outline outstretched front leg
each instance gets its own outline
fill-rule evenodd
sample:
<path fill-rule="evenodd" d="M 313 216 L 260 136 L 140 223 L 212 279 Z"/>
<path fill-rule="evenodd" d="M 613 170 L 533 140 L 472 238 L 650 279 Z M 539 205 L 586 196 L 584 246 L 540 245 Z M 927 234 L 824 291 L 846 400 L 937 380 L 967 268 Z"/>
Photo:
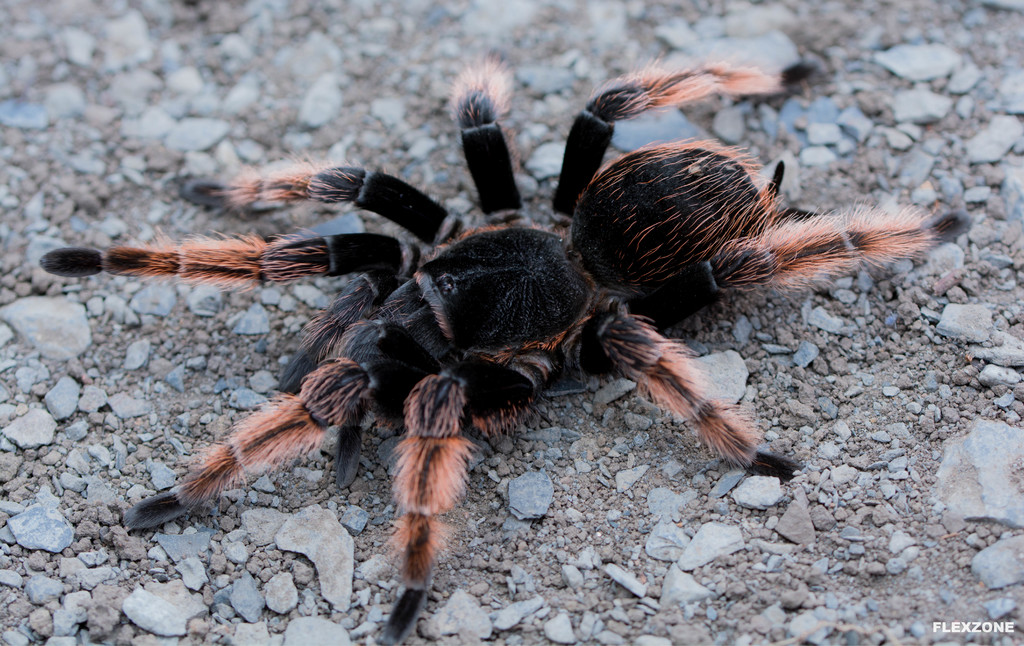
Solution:
<path fill-rule="evenodd" d="M 609 312 L 595 315 L 585 326 L 581 359 L 585 370 L 596 373 L 615 371 L 635 381 L 643 393 L 651 398 L 656 405 L 680 417 L 694 422 L 700 441 L 730 463 L 755 473 L 789 479 L 800 468 L 798 464 L 780 456 L 756 451 L 760 437 L 752 422 L 735 406 L 707 399 L 704 377 L 692 354 L 680 343 L 664 337 L 650 324 L 633 315 Z"/>

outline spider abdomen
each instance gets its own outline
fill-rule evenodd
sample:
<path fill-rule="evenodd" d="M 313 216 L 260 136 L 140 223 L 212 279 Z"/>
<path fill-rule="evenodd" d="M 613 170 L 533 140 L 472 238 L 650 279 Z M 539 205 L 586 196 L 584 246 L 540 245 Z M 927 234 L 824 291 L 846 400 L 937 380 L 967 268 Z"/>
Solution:
<path fill-rule="evenodd" d="M 657 287 L 685 266 L 710 259 L 727 240 L 754 234 L 769 222 L 774 198 L 756 184 L 752 166 L 734 151 L 706 142 L 684 142 L 645 147 L 623 157 L 604 168 L 581 195 L 575 210 L 572 227 L 573 246 L 582 256 L 586 268 L 602 284 L 647 292 Z"/>

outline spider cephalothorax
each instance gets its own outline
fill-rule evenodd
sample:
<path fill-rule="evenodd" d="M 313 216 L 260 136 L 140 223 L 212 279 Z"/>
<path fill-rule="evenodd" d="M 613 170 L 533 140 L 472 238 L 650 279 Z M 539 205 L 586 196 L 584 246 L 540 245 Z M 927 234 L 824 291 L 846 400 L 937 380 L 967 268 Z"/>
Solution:
<path fill-rule="evenodd" d="M 735 406 L 708 399 L 699 368 L 684 346 L 658 333 L 715 300 L 722 289 L 754 287 L 801 288 L 854 270 L 918 255 L 961 229 L 962 215 L 929 216 L 911 208 L 892 214 L 870 208 L 820 215 L 779 207 L 777 194 L 783 171 L 780 165 L 772 182 L 761 182 L 752 162 L 734 149 L 699 141 L 652 145 L 627 154 L 598 171 L 616 120 L 632 117 L 649 108 L 678 105 L 713 94 L 778 93 L 806 77 L 811 68 L 798 64 L 777 75 L 718 63 L 676 73 L 649 69 L 601 87 L 577 118 L 569 136 L 554 207 L 573 216 L 568 233 L 501 225 L 457 234 L 458 224 L 434 201 L 395 177 L 354 167 L 306 166 L 264 177 L 247 176 L 227 186 L 204 181 L 186 186 L 185 195 L 197 202 L 239 207 L 262 200 L 350 202 L 402 225 L 427 243 L 444 244 L 421 265 L 417 246 L 378 234 L 195 239 L 140 248 L 62 249 L 43 258 L 46 270 L 69 277 L 104 272 L 141 276 L 169 276 L 226 286 L 262 281 L 288 281 L 310 275 L 360 273 L 308 326 L 303 340 L 281 380 L 282 394 L 242 422 L 198 461 L 179 487 L 136 504 L 123 519 L 131 529 L 157 526 L 211 500 L 243 479 L 245 471 L 277 466 L 320 446 L 328 426 L 340 427 L 335 466 L 338 484 L 346 487 L 356 475 L 361 440 L 360 421 L 368 409 L 403 429 L 393 493 L 401 513 L 395 537 L 406 587 L 380 640 L 392 644 L 408 634 L 425 600 L 431 571 L 444 531 L 438 515 L 452 508 L 463 492 L 472 445 L 462 431 L 472 425 L 487 435 L 510 431 L 552 380 L 567 370 L 621 374 L 633 380 L 659 406 L 693 422 L 700 440 L 730 463 L 787 479 L 797 467 L 791 460 L 758 451 L 756 426 Z M 485 213 L 520 207 L 509 150 L 497 121 L 505 109 L 510 77 L 502 64 L 490 59 L 459 77 L 452 100 L 470 169 Z"/>

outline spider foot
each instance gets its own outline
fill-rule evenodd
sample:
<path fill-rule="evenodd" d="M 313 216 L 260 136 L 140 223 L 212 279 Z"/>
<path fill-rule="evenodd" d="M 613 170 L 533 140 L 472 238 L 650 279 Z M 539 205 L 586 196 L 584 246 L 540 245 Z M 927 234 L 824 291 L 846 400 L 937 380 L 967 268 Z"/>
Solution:
<path fill-rule="evenodd" d="M 405 639 L 414 627 L 418 616 L 425 605 L 426 589 L 406 589 L 401 597 L 394 607 L 387 624 L 378 639 L 378 643 L 384 645 L 393 645 L 399 643 Z"/>
<path fill-rule="evenodd" d="M 791 480 L 803 467 L 803 465 L 791 459 L 770 453 L 758 451 L 755 456 L 752 462 L 747 468 L 748 472 L 755 475 L 772 476 L 776 477 L 783 481 Z"/>
<path fill-rule="evenodd" d="M 123 518 L 124 525 L 130 529 L 143 529 L 156 527 L 174 519 L 186 513 L 189 509 L 179 501 L 175 492 L 166 492 L 144 500 L 134 506 L 126 512 Z"/>
<path fill-rule="evenodd" d="M 97 274 L 103 272 L 103 256 L 101 252 L 94 249 L 78 247 L 69 247 L 51 251 L 45 254 L 40 261 L 42 268 L 49 273 L 60 276 L 69 277 L 83 277 Z"/>
<path fill-rule="evenodd" d="M 197 205 L 219 208 L 223 207 L 228 203 L 226 198 L 229 188 L 224 184 L 215 180 L 203 179 L 193 179 L 184 183 L 179 190 L 180 197 Z"/>

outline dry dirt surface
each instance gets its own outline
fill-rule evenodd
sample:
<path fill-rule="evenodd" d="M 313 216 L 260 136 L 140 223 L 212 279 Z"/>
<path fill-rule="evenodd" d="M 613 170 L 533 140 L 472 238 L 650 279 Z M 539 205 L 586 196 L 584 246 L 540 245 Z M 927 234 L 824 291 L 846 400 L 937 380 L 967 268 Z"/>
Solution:
<path fill-rule="evenodd" d="M 360 475 L 348 489 L 337 490 L 330 447 L 226 494 L 216 507 L 149 531 L 125 532 L 120 519 L 128 507 L 181 479 L 191 458 L 275 392 L 276 375 L 298 345 L 302 325 L 346 283 L 342 277 L 228 292 L 120 277 L 56 278 L 38 268 L 42 253 L 64 245 L 104 247 L 205 233 L 272 235 L 331 223 L 331 231 L 374 231 L 412 238 L 371 213 L 313 204 L 238 214 L 205 209 L 177 199 L 178 185 L 189 177 L 230 177 L 246 165 L 265 166 L 296 158 L 330 159 L 387 171 L 421 188 L 472 224 L 484 223 L 446 103 L 450 83 L 467 61 L 498 48 L 516 72 L 511 112 L 503 122 L 518 149 L 525 215 L 544 227 L 560 224 L 549 207 L 568 127 L 594 86 L 655 59 L 674 67 L 712 55 L 778 68 L 803 57 L 820 61 L 821 77 L 795 95 L 761 100 L 718 99 L 621 124 L 614 143 L 619 152 L 649 140 L 701 136 L 743 147 L 762 165 L 787 160 L 786 200 L 802 209 L 830 211 L 862 204 L 969 212 L 970 230 L 925 258 L 843 278 L 813 293 L 733 293 L 672 331 L 704 359 L 713 382 L 754 416 L 769 448 L 806 465 L 792 482 L 742 477 L 699 446 L 687 424 L 658 410 L 624 379 L 587 377 L 551 393 L 513 437 L 479 444 L 464 502 L 445 517 L 455 531 L 437 568 L 425 610 L 409 642 L 671 644 L 1018 642 L 1024 582 L 1024 382 L 1024 313 L 1021 309 L 1024 201 L 1024 4 L 1019 0 L 924 2 L 658 2 L 603 0 L 322 1 L 8 0 L 0 5 L 0 320 L 0 640 L 4 644 L 373 643 L 401 586 L 387 542 L 395 513 L 388 472 L 395 433 L 367 422 Z M 319 532 L 312 544 L 296 544 L 297 526 Z"/>

